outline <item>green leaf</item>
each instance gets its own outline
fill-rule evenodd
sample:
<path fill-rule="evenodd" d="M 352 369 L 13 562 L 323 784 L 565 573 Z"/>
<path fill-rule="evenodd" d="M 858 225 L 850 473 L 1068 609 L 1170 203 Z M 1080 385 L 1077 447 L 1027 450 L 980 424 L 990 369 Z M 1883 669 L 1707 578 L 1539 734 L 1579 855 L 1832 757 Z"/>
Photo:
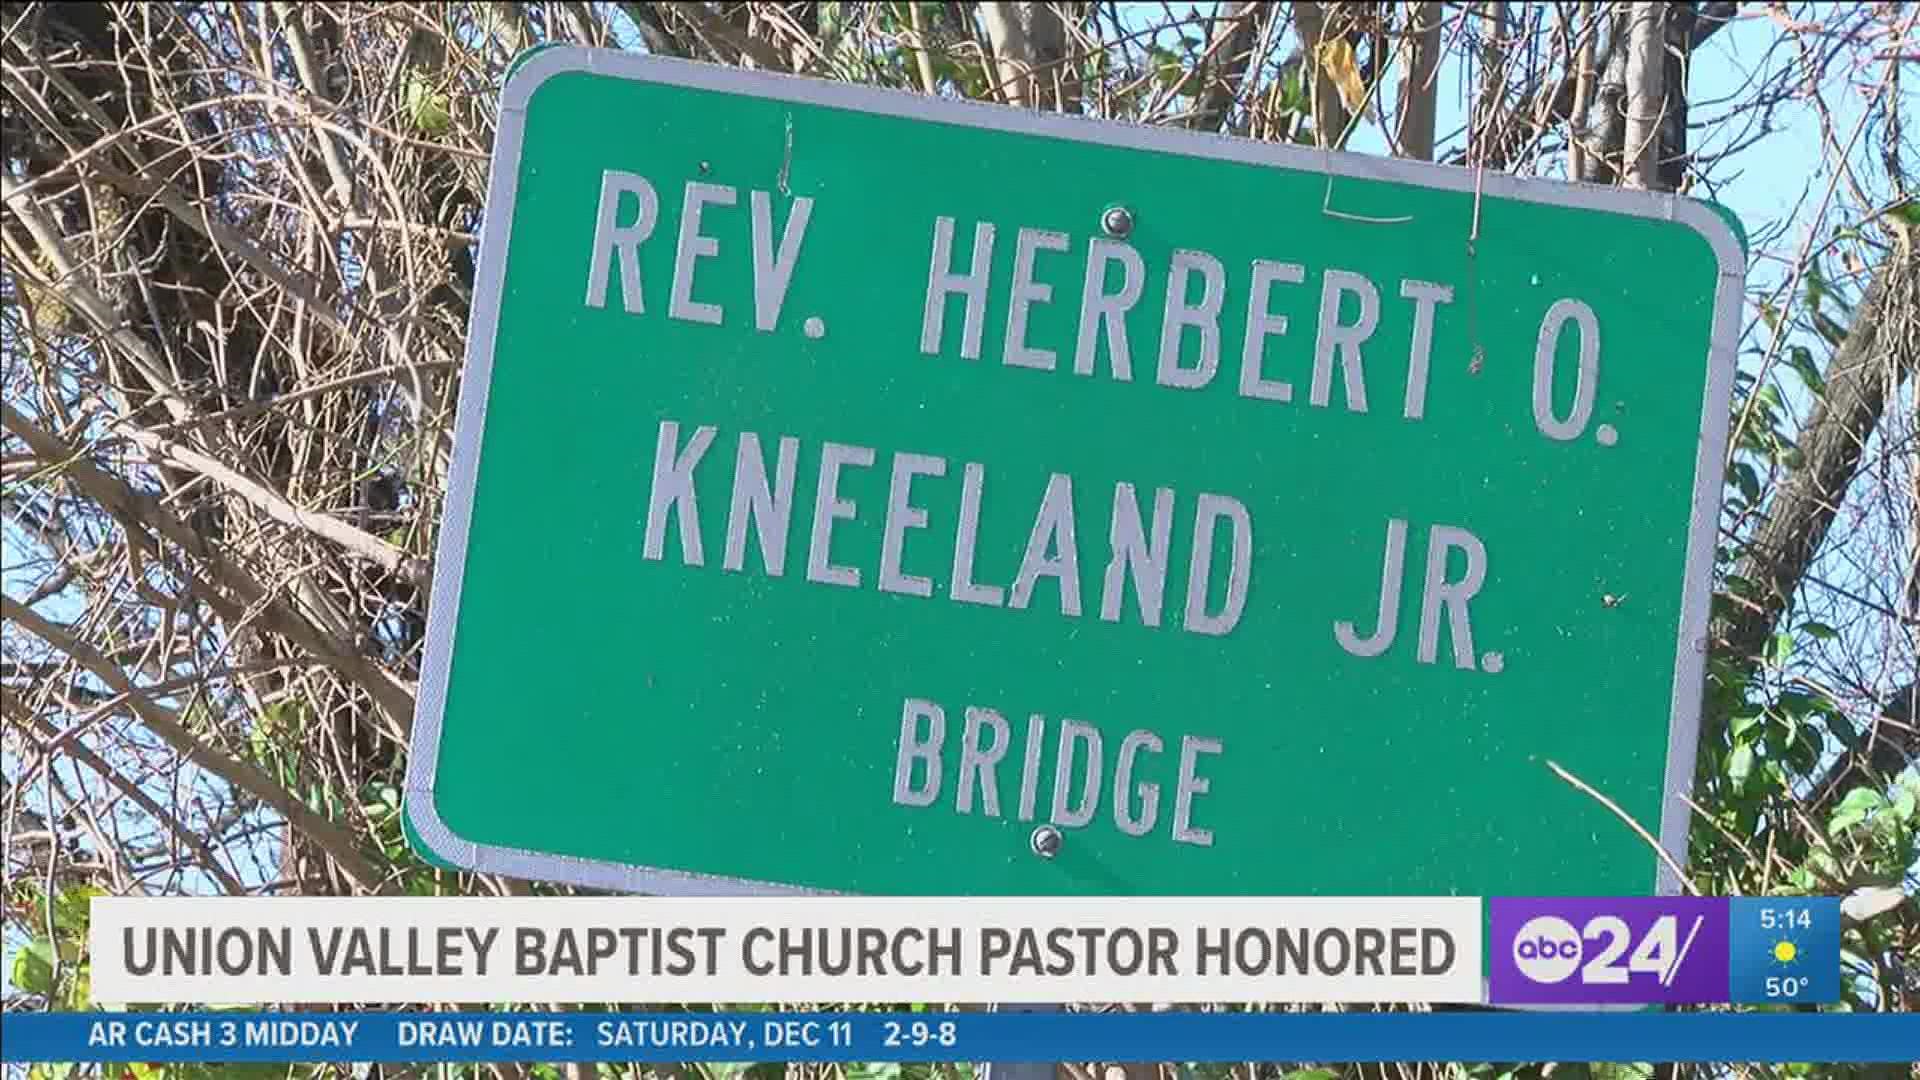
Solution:
<path fill-rule="evenodd" d="M 1743 786 L 1751 773 L 1754 763 L 1754 752 L 1751 744 L 1743 742 L 1734 747 L 1728 759 L 1727 774 L 1736 786 Z"/>
<path fill-rule="evenodd" d="M 1286 70 L 1281 82 L 1278 106 L 1280 112 L 1284 114 L 1304 114 L 1310 106 L 1310 100 L 1304 82 L 1303 71 L 1304 65 L 1296 64 Z"/>
<path fill-rule="evenodd" d="M 1905 223 L 1911 225 L 1920 225 L 1920 201 L 1910 199 L 1900 205 L 1890 209 L 1889 213 Z"/>
<path fill-rule="evenodd" d="M 1826 715 L 1826 723 L 1828 728 L 1842 745 L 1849 749 L 1854 749 L 1858 747 L 1860 740 L 1859 732 L 1850 719 L 1837 711 L 1832 711 Z"/>
<path fill-rule="evenodd" d="M 418 71 L 409 71 L 405 89 L 405 104 L 407 112 L 416 127 L 429 136 L 438 136 L 444 134 L 452 124 L 446 95 L 430 85 L 425 77 Z"/>
<path fill-rule="evenodd" d="M 1758 473 L 1751 464 L 1744 462 L 1736 462 L 1730 471 L 1732 481 L 1736 484 L 1746 502 L 1750 504 L 1758 501 L 1760 495 L 1761 485 Z"/>
<path fill-rule="evenodd" d="M 1845 796 L 1836 808 L 1828 827 L 1829 835 L 1837 835 L 1849 828 L 1866 820 L 1869 815 L 1886 808 L 1888 802 L 1880 792 L 1872 788 L 1863 786 L 1854 789 Z"/>
<path fill-rule="evenodd" d="M 1774 703 L 1773 710 L 1793 719 L 1800 719 L 1816 713 L 1824 712 L 1821 701 L 1812 694 L 1798 689 L 1790 689 L 1780 693 Z"/>
<path fill-rule="evenodd" d="M 1814 330 L 1827 343 L 1836 347 L 1843 343 L 1848 334 L 1847 328 L 1839 322 L 1821 312 L 1816 312 L 1813 317 Z"/>
<path fill-rule="evenodd" d="M 1814 363 L 1811 350 L 1804 346 L 1795 345 L 1789 349 L 1787 355 L 1788 364 L 1795 372 L 1810 391 L 1817 395 L 1825 395 L 1825 382 Z"/>
<path fill-rule="evenodd" d="M 1792 634 L 1784 631 L 1774 635 L 1769 653 L 1769 660 L 1774 667 L 1783 666 L 1792 654 L 1794 642 Z"/>
<path fill-rule="evenodd" d="M 54 912 L 56 926 L 63 934 L 84 940 L 90 923 L 91 901 L 94 897 L 105 895 L 102 889 L 88 885 L 74 885 L 63 890 L 55 897 Z"/>
<path fill-rule="evenodd" d="M 23 946 L 16 955 L 10 980 L 14 986 L 29 993 L 47 995 L 52 992 L 54 972 L 53 959 L 55 955 L 52 940 L 39 936 Z"/>
<path fill-rule="evenodd" d="M 1293 1071 L 1285 1075 L 1284 1080 L 1338 1080 L 1338 1074 L 1331 1070 L 1320 1068 Z"/>
<path fill-rule="evenodd" d="M 1817 312 L 1821 303 L 1829 291 L 1823 275 L 1817 262 L 1808 264 L 1805 274 L 1805 284 L 1804 303 L 1809 311 Z"/>
<path fill-rule="evenodd" d="M 1180 83 L 1185 74 L 1184 64 L 1180 57 L 1164 47 L 1154 44 L 1147 48 L 1149 64 L 1154 73 L 1155 79 L 1162 89 L 1169 90 Z"/>
<path fill-rule="evenodd" d="M 1837 636 L 1837 632 L 1831 627 L 1823 623 L 1815 622 L 1807 622 L 1800 626 L 1799 631 L 1819 640 L 1826 641 L 1834 640 Z"/>

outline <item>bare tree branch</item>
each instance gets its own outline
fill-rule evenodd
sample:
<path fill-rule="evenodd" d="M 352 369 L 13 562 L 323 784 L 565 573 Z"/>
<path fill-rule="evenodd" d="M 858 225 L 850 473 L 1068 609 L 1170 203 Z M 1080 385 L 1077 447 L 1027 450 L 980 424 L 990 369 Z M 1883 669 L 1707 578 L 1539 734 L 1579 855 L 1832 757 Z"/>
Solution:
<path fill-rule="evenodd" d="M 350 834 L 310 810 L 307 806 L 252 765 L 222 754 L 194 738 L 173 713 L 143 699 L 119 669 L 87 644 L 0 593 L 0 615 L 20 625 L 84 666 L 88 672 L 125 696 L 142 723 L 191 762 L 272 806 L 293 827 L 319 845 L 359 887 L 372 893 L 380 890 L 384 877 L 357 849 Z"/>

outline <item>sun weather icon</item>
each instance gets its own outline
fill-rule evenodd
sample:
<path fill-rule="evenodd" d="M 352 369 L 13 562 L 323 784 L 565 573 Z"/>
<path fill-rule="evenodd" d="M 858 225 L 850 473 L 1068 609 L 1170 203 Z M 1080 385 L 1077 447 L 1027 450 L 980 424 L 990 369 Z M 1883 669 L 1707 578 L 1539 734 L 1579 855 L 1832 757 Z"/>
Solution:
<path fill-rule="evenodd" d="M 1778 898 L 1733 898 L 1730 902 L 1730 1000 L 1741 1003 L 1785 1005 L 1830 1002 L 1838 999 L 1839 949 L 1839 911 L 1837 898 L 1782 897 Z"/>

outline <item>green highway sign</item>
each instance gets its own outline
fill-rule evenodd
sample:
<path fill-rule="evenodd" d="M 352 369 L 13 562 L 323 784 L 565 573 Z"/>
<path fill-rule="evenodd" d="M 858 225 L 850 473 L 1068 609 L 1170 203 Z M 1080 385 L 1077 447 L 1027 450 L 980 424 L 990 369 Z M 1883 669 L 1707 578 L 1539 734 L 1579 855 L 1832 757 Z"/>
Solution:
<path fill-rule="evenodd" d="M 1379 895 L 1636 894 L 1671 886 L 1628 816 L 1671 851 L 1683 851 L 1744 255 L 1714 207 L 1676 198 L 1023 111 L 608 52 L 554 47 L 525 57 L 504 88 L 407 791 L 411 831 L 437 860 L 515 876 L 655 893 Z"/>

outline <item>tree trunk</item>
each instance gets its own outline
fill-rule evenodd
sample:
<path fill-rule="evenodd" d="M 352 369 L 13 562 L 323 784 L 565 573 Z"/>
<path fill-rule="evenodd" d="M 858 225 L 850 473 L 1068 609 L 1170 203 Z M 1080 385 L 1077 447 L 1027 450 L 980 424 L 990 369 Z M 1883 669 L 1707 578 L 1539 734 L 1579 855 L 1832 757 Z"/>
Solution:
<path fill-rule="evenodd" d="M 1728 655 L 1742 659 L 1760 656 L 1811 565 L 1857 471 L 1868 436 L 1882 418 L 1889 397 L 1920 365 L 1912 320 L 1920 316 L 1920 274 L 1911 230 L 1901 233 L 1893 251 L 1879 264 L 1856 310 L 1850 330 L 1828 366 L 1825 394 L 1818 400 L 1799 440 L 1800 459 L 1778 485 L 1767 513 L 1753 533 L 1733 574 L 1745 587 L 1734 589 L 1734 605 L 1715 628 L 1715 636 Z"/>
<path fill-rule="evenodd" d="M 1661 0 L 1634 0 L 1628 16 L 1625 81 L 1622 179 L 1624 186 L 1661 190 L 1660 147 L 1665 98 L 1667 4 Z"/>
<path fill-rule="evenodd" d="M 1262 29 L 1272 12 L 1272 6 L 1259 0 L 1238 0 L 1221 5 L 1209 47 L 1212 61 L 1199 75 L 1202 85 L 1195 110 L 1189 118 L 1188 126 L 1196 130 L 1217 131 L 1222 129 L 1237 98 Z"/>
<path fill-rule="evenodd" d="M 1437 90 L 1437 70 L 1442 50 L 1441 28 L 1442 14 L 1440 3 L 1427 0 L 1408 7 L 1407 33 L 1412 43 L 1407 76 L 1401 85 L 1397 140 L 1400 157 L 1431 162 L 1434 154 Z"/>
<path fill-rule="evenodd" d="M 1020 107 L 1078 111 L 1078 91 L 1065 69 L 1066 42 L 1064 25 L 1054 4 L 1039 2 L 985 2 L 978 6 L 993 48 L 994 69 L 1000 94 L 1007 103 Z"/>
<path fill-rule="evenodd" d="M 1620 175 L 1622 149 L 1625 137 L 1624 106 L 1627 76 L 1626 19 L 1618 9 L 1602 17 L 1602 29 L 1605 35 L 1604 61 L 1599 63 L 1600 81 L 1585 119 L 1587 152 L 1584 156 L 1584 171 L 1578 178 L 1588 183 L 1613 184 Z"/>
<path fill-rule="evenodd" d="M 1658 173 L 1660 190 L 1680 192 L 1686 185 L 1688 166 L 1688 99 L 1687 88 L 1693 39 L 1697 31 L 1695 4 L 1691 2 L 1676 2 L 1667 5 L 1661 115 L 1658 127 L 1659 141 Z"/>

